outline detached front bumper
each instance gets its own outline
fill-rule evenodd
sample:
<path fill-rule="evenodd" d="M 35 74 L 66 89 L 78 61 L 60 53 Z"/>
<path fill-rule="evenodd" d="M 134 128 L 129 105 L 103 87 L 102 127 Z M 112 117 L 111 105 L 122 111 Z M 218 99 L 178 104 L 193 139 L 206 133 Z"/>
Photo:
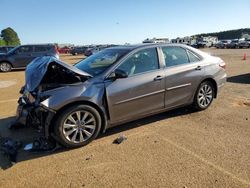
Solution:
<path fill-rule="evenodd" d="M 50 136 L 49 129 L 51 122 L 56 113 L 56 112 L 39 104 L 31 104 L 26 101 L 28 100 L 25 100 L 25 97 L 20 97 L 18 101 L 18 106 L 16 112 L 16 119 L 13 125 L 18 126 L 22 125 L 23 126 L 27 126 L 36 128 L 39 132 L 43 132 L 45 137 L 47 138 Z"/>

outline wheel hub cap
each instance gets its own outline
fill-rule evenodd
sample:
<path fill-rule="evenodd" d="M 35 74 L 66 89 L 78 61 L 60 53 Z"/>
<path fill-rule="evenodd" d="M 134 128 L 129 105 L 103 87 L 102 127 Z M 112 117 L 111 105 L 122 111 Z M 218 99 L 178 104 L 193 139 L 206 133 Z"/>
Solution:
<path fill-rule="evenodd" d="M 200 106 L 204 108 L 208 106 L 211 102 L 213 98 L 213 91 L 211 86 L 209 85 L 203 85 L 200 89 L 198 95 L 198 102 Z"/>
<path fill-rule="evenodd" d="M 1 71 L 8 71 L 10 67 L 9 66 L 7 63 L 2 63 L 0 66 Z"/>
<path fill-rule="evenodd" d="M 74 112 L 67 116 L 67 117 L 64 122 L 63 127 L 63 134 L 65 138 L 69 141 L 73 143 L 80 143 L 85 141 L 89 139 L 94 134 L 96 127 L 96 121 L 94 115 L 89 112 L 88 112 L 84 110 L 80 110 L 82 111 L 78 111 Z"/>

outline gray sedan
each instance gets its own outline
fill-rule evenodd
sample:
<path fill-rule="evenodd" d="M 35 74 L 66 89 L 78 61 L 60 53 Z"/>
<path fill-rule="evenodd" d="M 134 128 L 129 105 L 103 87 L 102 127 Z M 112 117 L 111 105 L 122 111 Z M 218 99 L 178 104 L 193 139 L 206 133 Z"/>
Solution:
<path fill-rule="evenodd" d="M 214 98 L 216 98 L 220 89 L 226 81 L 225 62 L 220 58 L 211 56 L 194 48 L 185 45 L 173 44 L 145 44 L 143 45 L 119 46 L 103 50 L 81 61 L 73 66 L 69 65 L 51 57 L 43 57 L 35 59 L 26 69 L 26 83 L 22 90 L 23 94 L 19 101 L 16 124 L 22 124 L 34 126 L 43 131 L 44 135 L 47 139 L 55 139 L 62 145 L 69 148 L 84 146 L 96 138 L 98 134 L 111 127 L 147 116 L 183 106 L 192 105 L 198 110 L 204 110 L 210 106 Z"/>

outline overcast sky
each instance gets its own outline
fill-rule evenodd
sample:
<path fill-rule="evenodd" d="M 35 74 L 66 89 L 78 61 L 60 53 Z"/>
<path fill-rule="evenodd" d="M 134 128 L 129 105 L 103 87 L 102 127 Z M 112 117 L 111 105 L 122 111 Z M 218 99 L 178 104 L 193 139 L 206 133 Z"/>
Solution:
<path fill-rule="evenodd" d="M 222 31 L 225 30 L 243 28 L 250 28 L 250 0 L 174 0 L 170 1 L 166 0 L 38 0 L 0 0 L 0 30 L 7 27 L 11 27 L 16 30 L 21 40 L 22 44 L 33 43 L 62 43 L 85 44 L 109 43 L 124 44 L 125 42 L 134 43 L 139 43 L 146 38 L 159 37 L 173 38 L 186 36 L 201 33 Z"/>

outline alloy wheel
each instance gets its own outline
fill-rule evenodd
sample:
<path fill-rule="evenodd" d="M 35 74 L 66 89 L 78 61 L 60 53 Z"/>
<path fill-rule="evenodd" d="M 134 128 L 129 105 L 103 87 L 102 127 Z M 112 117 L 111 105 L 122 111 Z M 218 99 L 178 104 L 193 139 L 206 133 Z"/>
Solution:
<path fill-rule="evenodd" d="M 198 99 L 198 104 L 203 108 L 205 108 L 209 106 L 213 99 L 213 88 L 208 84 L 203 85 L 199 90 L 198 95 L 198 97 L 197 95 Z"/>
<path fill-rule="evenodd" d="M 95 131 L 96 127 L 96 121 L 95 117 L 92 113 L 85 110 L 80 110 L 72 113 L 67 116 L 63 124 L 63 134 L 65 138 L 69 141 L 73 143 L 81 143 L 87 140 L 92 137 Z"/>
<path fill-rule="evenodd" d="M 11 67 L 12 66 L 8 63 L 1 63 L 0 65 L 0 69 L 2 72 L 6 72 L 10 71 Z"/>

